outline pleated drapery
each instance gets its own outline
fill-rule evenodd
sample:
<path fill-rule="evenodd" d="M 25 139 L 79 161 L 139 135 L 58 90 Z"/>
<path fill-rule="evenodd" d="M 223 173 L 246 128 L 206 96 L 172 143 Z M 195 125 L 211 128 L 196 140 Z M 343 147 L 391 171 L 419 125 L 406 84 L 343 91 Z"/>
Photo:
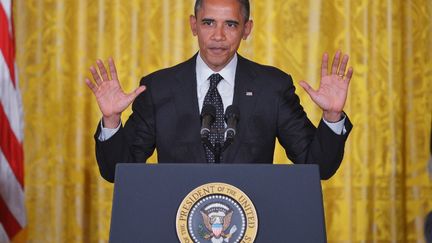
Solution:
<path fill-rule="evenodd" d="M 257 62 L 275 66 L 293 75 L 302 104 L 313 122 L 317 125 L 322 113 L 296 82 L 307 79 L 316 88 L 319 82 L 321 56 L 326 50 L 332 55 L 339 49 L 350 54 L 350 63 L 355 69 L 345 110 L 355 126 L 347 142 L 345 157 L 340 169 L 332 179 L 323 182 L 323 194 L 325 205 L 328 242 L 424 242 L 423 231 L 424 217 L 432 208 L 432 183 L 427 170 L 431 129 L 432 59 L 432 1 L 428 0 L 348 0 L 326 1 L 269 0 L 263 1 L 251 0 L 254 28 L 250 38 L 241 45 L 240 54 Z M 123 89 L 130 91 L 137 87 L 140 77 L 156 70 L 174 65 L 192 56 L 199 49 L 189 27 L 188 18 L 193 11 L 193 0 L 96 0 L 92 1 L 82 0 L 14 0 L 14 14 L 17 43 L 17 61 L 25 111 L 25 178 L 28 225 L 15 241 L 42 242 L 104 242 L 108 240 L 113 186 L 100 177 L 95 159 L 93 135 L 101 115 L 94 97 L 85 84 L 84 78 L 90 76 L 88 69 L 99 58 L 106 60 L 109 56 L 115 59 Z M 290 163 L 279 144 L 275 154 L 275 162 Z M 130 113 L 129 108 L 123 115 L 124 121 Z"/>

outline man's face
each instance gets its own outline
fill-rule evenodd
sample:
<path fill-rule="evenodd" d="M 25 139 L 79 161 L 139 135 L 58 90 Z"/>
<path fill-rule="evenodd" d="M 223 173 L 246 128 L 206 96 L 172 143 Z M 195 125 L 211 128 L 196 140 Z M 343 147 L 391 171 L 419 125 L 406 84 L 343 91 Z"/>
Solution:
<path fill-rule="evenodd" d="M 204 61 L 213 71 L 217 72 L 227 65 L 238 49 L 242 39 L 246 39 L 250 33 L 253 25 L 252 21 L 245 22 L 244 18 L 242 14 L 241 5 L 238 0 L 204 0 L 196 15 L 190 17 L 190 23 L 193 34 L 198 37 L 198 41 L 201 55 Z"/>

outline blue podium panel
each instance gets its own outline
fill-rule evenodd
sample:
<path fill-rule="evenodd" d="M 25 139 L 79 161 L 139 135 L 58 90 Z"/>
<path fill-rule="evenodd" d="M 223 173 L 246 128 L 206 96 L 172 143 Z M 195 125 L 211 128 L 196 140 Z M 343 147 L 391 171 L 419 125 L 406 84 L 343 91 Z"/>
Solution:
<path fill-rule="evenodd" d="M 325 224 L 319 171 L 317 165 L 273 165 L 205 164 L 162 164 L 158 165 L 144 164 L 118 164 L 116 171 L 110 234 L 110 242 L 164 242 L 179 242 L 176 231 L 176 216 L 180 205 L 187 195 L 196 188 L 208 183 L 225 183 L 236 187 L 246 194 L 255 206 L 258 219 L 258 231 L 254 242 L 274 243 L 299 242 L 306 243 L 326 242 Z"/>

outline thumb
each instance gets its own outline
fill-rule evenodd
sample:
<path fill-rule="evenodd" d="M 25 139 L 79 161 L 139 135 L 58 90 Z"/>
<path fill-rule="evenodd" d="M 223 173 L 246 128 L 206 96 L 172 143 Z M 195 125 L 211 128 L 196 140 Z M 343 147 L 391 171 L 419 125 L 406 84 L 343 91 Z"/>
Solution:
<path fill-rule="evenodd" d="M 134 90 L 134 91 L 127 95 L 127 97 L 129 101 L 130 102 L 131 102 L 140 94 L 146 90 L 146 86 L 142 85 L 144 86 L 140 86 Z"/>
<path fill-rule="evenodd" d="M 139 86 L 137 89 L 136 88 L 134 92 L 136 95 L 137 96 L 146 90 L 146 86 L 142 85 L 143 86 Z"/>
<path fill-rule="evenodd" d="M 303 88 L 309 95 L 312 99 L 314 99 L 316 95 L 316 91 L 306 82 L 304 81 L 300 81 L 299 83 L 302 88 L 303 86 Z"/>

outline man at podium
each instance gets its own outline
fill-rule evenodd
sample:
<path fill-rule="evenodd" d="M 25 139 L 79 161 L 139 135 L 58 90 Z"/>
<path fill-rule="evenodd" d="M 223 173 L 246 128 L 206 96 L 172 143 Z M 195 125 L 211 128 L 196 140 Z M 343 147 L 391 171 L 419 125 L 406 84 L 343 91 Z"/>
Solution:
<path fill-rule="evenodd" d="M 137 89 L 128 94 L 121 89 L 113 59 L 109 59 L 107 68 L 100 59 L 95 67 L 90 68 L 94 80 L 85 79 L 88 86 L 93 92 L 103 116 L 95 134 L 97 159 L 101 175 L 107 180 L 113 182 L 116 162 L 145 162 L 157 148 L 159 163 L 272 163 L 276 137 L 284 148 L 291 161 L 298 164 L 319 164 L 321 179 L 328 179 L 336 172 L 343 158 L 344 145 L 352 126 L 343 110 L 347 96 L 348 86 L 353 74 L 353 69 L 347 67 L 349 57 L 337 51 L 329 68 L 329 55 L 324 53 L 322 60 L 320 87 L 316 91 L 303 81 L 300 84 L 324 113 L 317 128 L 311 123 L 299 102 L 291 76 L 274 67 L 261 65 L 236 54 L 242 39 L 246 40 L 253 29 L 253 21 L 249 19 L 250 9 L 249 0 L 196 0 L 194 11 L 189 20 L 192 33 L 198 39 L 199 51 L 188 60 L 173 67 L 157 71 L 142 78 Z M 122 112 L 132 103 L 133 112 L 123 127 L 120 117 Z"/>

